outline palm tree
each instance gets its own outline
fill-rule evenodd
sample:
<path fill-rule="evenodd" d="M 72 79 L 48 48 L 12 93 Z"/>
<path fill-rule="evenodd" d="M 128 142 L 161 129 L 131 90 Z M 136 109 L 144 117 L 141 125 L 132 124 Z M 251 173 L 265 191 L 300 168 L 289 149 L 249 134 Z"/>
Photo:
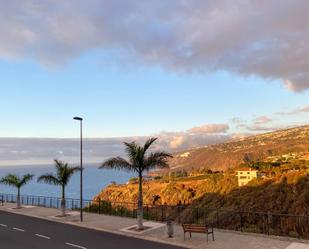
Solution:
<path fill-rule="evenodd" d="M 19 175 L 12 174 L 8 174 L 0 180 L 0 183 L 16 187 L 17 189 L 17 198 L 16 202 L 17 204 L 17 208 L 19 208 L 21 207 L 20 202 L 20 191 L 21 187 L 28 183 L 30 181 L 31 181 L 34 175 L 30 174 L 26 174 L 21 177 L 17 176 Z"/>
<path fill-rule="evenodd" d="M 61 215 L 65 217 L 65 188 L 67 184 L 68 184 L 71 177 L 74 173 L 80 170 L 80 168 L 78 167 L 69 167 L 68 163 L 63 162 L 56 159 L 54 160 L 55 164 L 56 174 L 50 173 L 45 174 L 38 177 L 37 181 L 39 182 L 43 182 L 49 184 L 60 186 L 61 186 L 62 190 L 61 203 Z"/>
<path fill-rule="evenodd" d="M 143 227 L 143 204 L 142 185 L 143 173 L 152 169 L 157 168 L 168 168 L 168 158 L 173 157 L 167 153 L 162 151 L 152 152 L 148 152 L 148 150 L 151 146 L 158 138 L 149 138 L 142 147 L 135 142 L 130 143 L 124 142 L 125 148 L 128 158 L 127 160 L 121 157 L 117 157 L 111 158 L 102 163 L 99 169 L 106 168 L 113 169 L 126 170 L 132 172 L 137 172 L 139 181 L 138 204 L 138 214 L 137 229 L 142 231 Z"/>

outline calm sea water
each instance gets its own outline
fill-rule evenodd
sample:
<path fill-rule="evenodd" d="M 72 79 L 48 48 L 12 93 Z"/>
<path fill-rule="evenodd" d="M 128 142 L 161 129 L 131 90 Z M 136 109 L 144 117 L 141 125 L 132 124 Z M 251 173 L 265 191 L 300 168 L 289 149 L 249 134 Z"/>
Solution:
<path fill-rule="evenodd" d="M 83 187 L 84 199 L 91 199 L 97 194 L 101 191 L 101 189 L 108 185 L 113 181 L 120 183 L 125 183 L 134 175 L 129 173 L 121 171 L 107 170 L 98 169 L 98 165 L 86 165 L 83 174 Z M 2 177 L 9 173 L 21 175 L 28 173 L 35 174 L 35 178 L 21 189 L 21 194 L 36 195 L 50 196 L 55 197 L 59 197 L 61 193 L 61 189 L 59 186 L 55 186 L 36 182 L 37 177 L 43 174 L 48 173 L 54 173 L 54 165 L 48 165 L 46 166 L 20 166 L 0 167 L 0 177 Z M 79 171 L 74 175 L 73 175 L 66 189 L 66 198 L 79 198 L 80 178 Z M 12 187 L 1 184 L 0 187 L 0 193 L 16 194 L 16 189 Z"/>

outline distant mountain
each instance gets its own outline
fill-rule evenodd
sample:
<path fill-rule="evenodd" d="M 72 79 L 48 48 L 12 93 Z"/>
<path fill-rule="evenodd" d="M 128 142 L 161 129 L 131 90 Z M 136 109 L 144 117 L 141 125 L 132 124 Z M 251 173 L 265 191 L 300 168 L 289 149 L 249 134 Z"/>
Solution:
<path fill-rule="evenodd" d="M 224 170 L 235 167 L 242 163 L 245 154 L 249 154 L 254 160 L 262 160 L 273 155 L 280 155 L 295 152 L 309 152 L 309 125 L 276 131 L 258 135 L 246 137 L 236 140 L 219 144 L 207 146 L 175 153 L 173 158 L 170 163 L 171 169 L 174 170 L 188 169 L 186 170 L 197 169 L 203 167 L 215 170 Z"/>

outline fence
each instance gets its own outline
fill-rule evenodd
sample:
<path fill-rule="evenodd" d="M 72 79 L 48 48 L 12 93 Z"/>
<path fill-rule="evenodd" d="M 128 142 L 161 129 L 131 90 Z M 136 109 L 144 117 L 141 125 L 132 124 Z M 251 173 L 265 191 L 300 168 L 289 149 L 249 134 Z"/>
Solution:
<path fill-rule="evenodd" d="M 242 211 L 218 209 L 196 208 L 189 205 L 170 206 L 164 205 L 144 205 L 144 219 L 158 221 L 164 221 L 171 219 L 180 224 L 182 223 L 209 224 L 213 225 L 215 228 L 235 230 L 245 232 L 261 233 L 271 235 L 286 236 L 309 239 L 309 216 L 303 215 L 278 214 L 267 212 L 262 212 Z M 101 200 L 84 200 L 82 206 L 83 210 L 87 212 L 110 215 L 137 218 L 137 203 L 109 202 Z M 22 205 L 29 205 L 53 208 L 61 208 L 61 198 L 41 196 L 23 195 L 20 198 Z M 80 199 L 67 198 L 65 203 L 66 209 L 76 210 L 80 209 Z M 0 194 L 0 201 L 15 203 L 18 196 L 11 194 Z"/>

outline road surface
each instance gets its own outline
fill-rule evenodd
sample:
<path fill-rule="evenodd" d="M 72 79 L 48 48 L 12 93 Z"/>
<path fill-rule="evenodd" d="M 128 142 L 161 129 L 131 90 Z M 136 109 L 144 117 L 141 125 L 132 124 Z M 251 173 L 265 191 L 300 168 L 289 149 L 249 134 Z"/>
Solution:
<path fill-rule="evenodd" d="M 78 227 L 73 225 L 69 225 L 36 218 L 0 211 L 0 248 L 7 249 L 181 249 L 179 247 L 138 239 L 95 230 Z"/>

